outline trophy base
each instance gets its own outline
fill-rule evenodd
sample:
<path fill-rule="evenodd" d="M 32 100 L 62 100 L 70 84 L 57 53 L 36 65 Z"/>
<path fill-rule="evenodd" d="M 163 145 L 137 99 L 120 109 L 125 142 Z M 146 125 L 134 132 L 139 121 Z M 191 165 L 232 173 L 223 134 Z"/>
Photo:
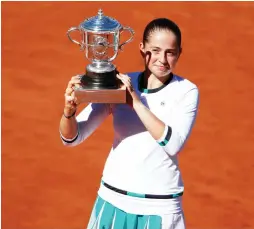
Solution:
<path fill-rule="evenodd" d="M 74 92 L 75 97 L 77 98 L 77 102 L 78 104 L 81 103 L 126 103 L 127 101 L 127 90 L 126 88 L 110 89 L 85 89 L 79 88 L 81 89 L 76 89 Z"/>
<path fill-rule="evenodd" d="M 126 88 L 120 88 L 120 80 L 118 80 L 116 76 L 117 72 L 115 68 L 110 69 L 110 71 L 94 72 L 90 70 L 89 65 L 86 70 L 86 74 L 81 77 L 81 84 L 82 84 L 80 88 L 75 89 L 74 94 L 77 99 L 77 103 L 91 103 L 89 102 L 96 103 L 127 103 L 127 92 Z"/>

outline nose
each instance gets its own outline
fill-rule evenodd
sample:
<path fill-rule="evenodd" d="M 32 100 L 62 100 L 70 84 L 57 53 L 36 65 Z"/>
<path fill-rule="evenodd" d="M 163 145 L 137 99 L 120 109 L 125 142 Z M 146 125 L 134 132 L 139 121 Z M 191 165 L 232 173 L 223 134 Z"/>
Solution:
<path fill-rule="evenodd" d="M 167 63 L 166 54 L 162 52 L 160 55 L 159 60 L 162 64 L 166 64 Z"/>

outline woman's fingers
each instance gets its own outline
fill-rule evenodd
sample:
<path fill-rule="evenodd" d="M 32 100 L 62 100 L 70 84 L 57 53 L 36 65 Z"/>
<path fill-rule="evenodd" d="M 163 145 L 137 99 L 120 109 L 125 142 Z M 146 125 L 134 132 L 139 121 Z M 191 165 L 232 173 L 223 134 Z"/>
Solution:
<path fill-rule="evenodd" d="M 65 94 L 65 98 L 67 102 L 70 102 L 74 100 L 74 96 L 68 95 L 70 94 Z"/>
<path fill-rule="evenodd" d="M 132 86 L 131 85 L 131 83 L 126 79 L 122 79 L 122 82 L 128 87 Z"/>
<path fill-rule="evenodd" d="M 68 83 L 67 87 L 65 91 L 64 98 L 65 96 L 65 111 L 70 113 L 70 111 L 72 115 L 73 113 L 73 111 L 77 109 L 77 104 L 78 106 L 77 99 L 75 96 L 75 92 L 74 94 L 75 89 L 81 87 L 82 83 L 81 84 L 81 79 L 82 75 L 76 75 L 75 77 L 74 75 Z"/>
<path fill-rule="evenodd" d="M 81 85 L 81 79 L 82 75 L 77 75 L 73 76 L 69 82 L 65 91 L 65 95 L 64 93 L 66 104 L 71 104 L 75 105 L 76 104 L 76 100 L 77 100 L 74 95 L 74 90 L 75 88 L 79 88 Z"/>
<path fill-rule="evenodd" d="M 65 94 L 70 95 L 71 95 L 74 90 L 73 88 L 67 88 L 65 92 Z"/>
<path fill-rule="evenodd" d="M 117 76 L 117 78 L 121 80 L 121 81 L 127 88 L 130 93 L 132 93 L 134 90 L 131 82 L 131 78 L 127 75 L 119 73 Z"/>
<path fill-rule="evenodd" d="M 66 95 L 65 96 L 65 106 L 67 106 L 73 109 L 77 107 L 78 103 L 77 102 L 77 98 L 72 96 Z"/>
<path fill-rule="evenodd" d="M 121 81 L 125 86 L 130 87 L 131 85 L 131 81 L 130 77 L 126 76 L 128 75 L 120 74 L 121 73 L 117 74 L 117 78 L 121 80 Z"/>
<path fill-rule="evenodd" d="M 72 79 L 81 79 L 82 75 L 80 74 L 78 74 L 74 76 L 73 75 Z"/>
<path fill-rule="evenodd" d="M 82 75 L 75 75 L 77 76 L 73 76 L 69 82 L 67 87 L 70 88 L 76 87 L 80 87 L 81 85 L 81 79 Z"/>
<path fill-rule="evenodd" d="M 122 88 L 125 87 L 126 87 L 128 91 L 127 96 L 127 103 L 132 107 L 133 107 L 133 103 L 134 99 L 137 100 L 138 98 L 137 94 L 136 94 L 131 82 L 131 78 L 127 75 L 119 73 L 118 75 L 117 73 L 117 78 L 123 83 Z"/>
<path fill-rule="evenodd" d="M 65 97 L 65 99 L 66 103 L 70 103 L 75 100 L 74 94 L 74 90 L 73 87 L 67 87 L 67 88 L 64 95 Z"/>
<path fill-rule="evenodd" d="M 81 86 L 81 81 L 78 79 L 74 80 L 72 80 L 69 82 L 67 87 L 70 88 L 78 87 Z"/>
<path fill-rule="evenodd" d="M 122 79 L 128 79 L 126 80 L 131 81 L 130 77 L 127 75 L 119 73 L 118 75 L 117 73 L 117 77 L 121 80 Z"/>

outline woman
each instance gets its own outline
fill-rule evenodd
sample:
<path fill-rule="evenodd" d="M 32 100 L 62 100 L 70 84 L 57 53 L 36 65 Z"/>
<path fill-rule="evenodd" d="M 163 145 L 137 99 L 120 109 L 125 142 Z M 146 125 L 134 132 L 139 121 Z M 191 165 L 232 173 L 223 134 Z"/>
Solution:
<path fill-rule="evenodd" d="M 154 229 L 184 229 L 185 225 L 181 199 L 184 189 L 178 164 L 177 156 L 188 138 L 196 118 L 199 94 L 197 86 L 186 79 L 176 75 L 173 72 L 182 50 L 181 45 L 181 32 L 177 25 L 169 19 L 160 18 L 152 21 L 146 26 L 143 36 L 143 40 L 140 44 L 140 51 L 144 60 L 145 68 L 143 72 L 133 72 L 126 75 L 121 73 L 117 76 L 127 88 L 131 99 L 128 104 L 90 104 L 75 118 L 76 107 L 75 98 L 71 96 L 73 91 L 73 85 L 80 84 L 79 76 L 73 77 L 69 83 L 65 95 L 66 99 L 63 117 L 60 122 L 60 132 L 64 145 L 75 146 L 85 140 L 103 121 L 109 114 L 113 114 L 114 132 L 114 142 L 104 168 L 102 180 L 87 229 L 139 229 L 143 228 Z"/>

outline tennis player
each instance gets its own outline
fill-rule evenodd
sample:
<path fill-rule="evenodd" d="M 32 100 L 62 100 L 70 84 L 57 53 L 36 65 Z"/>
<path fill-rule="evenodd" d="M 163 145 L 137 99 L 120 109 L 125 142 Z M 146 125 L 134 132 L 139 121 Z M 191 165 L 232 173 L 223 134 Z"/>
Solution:
<path fill-rule="evenodd" d="M 184 190 L 184 186 L 178 164 L 178 156 L 191 133 L 197 114 L 199 99 L 199 91 L 196 85 L 187 79 L 175 74 L 174 70 L 182 51 L 181 42 L 181 32 L 178 26 L 172 21 L 166 18 L 157 18 L 149 23 L 144 30 L 143 39 L 140 45 L 140 50 L 144 63 L 144 70 L 140 72 L 133 72 L 126 74 L 119 73 L 117 76 L 128 91 L 130 98 L 128 104 L 90 104 L 75 117 L 77 105 L 73 96 L 73 85 L 80 85 L 80 76 L 73 76 L 66 88 L 64 112 L 60 122 L 60 133 L 63 143 L 67 146 L 75 146 L 81 143 L 91 135 L 107 116 L 113 114 L 114 138 L 111 150 L 106 161 L 97 198 L 95 202 L 87 228 L 92 229 L 185 229 L 185 223 L 182 205 L 182 197 Z"/>

